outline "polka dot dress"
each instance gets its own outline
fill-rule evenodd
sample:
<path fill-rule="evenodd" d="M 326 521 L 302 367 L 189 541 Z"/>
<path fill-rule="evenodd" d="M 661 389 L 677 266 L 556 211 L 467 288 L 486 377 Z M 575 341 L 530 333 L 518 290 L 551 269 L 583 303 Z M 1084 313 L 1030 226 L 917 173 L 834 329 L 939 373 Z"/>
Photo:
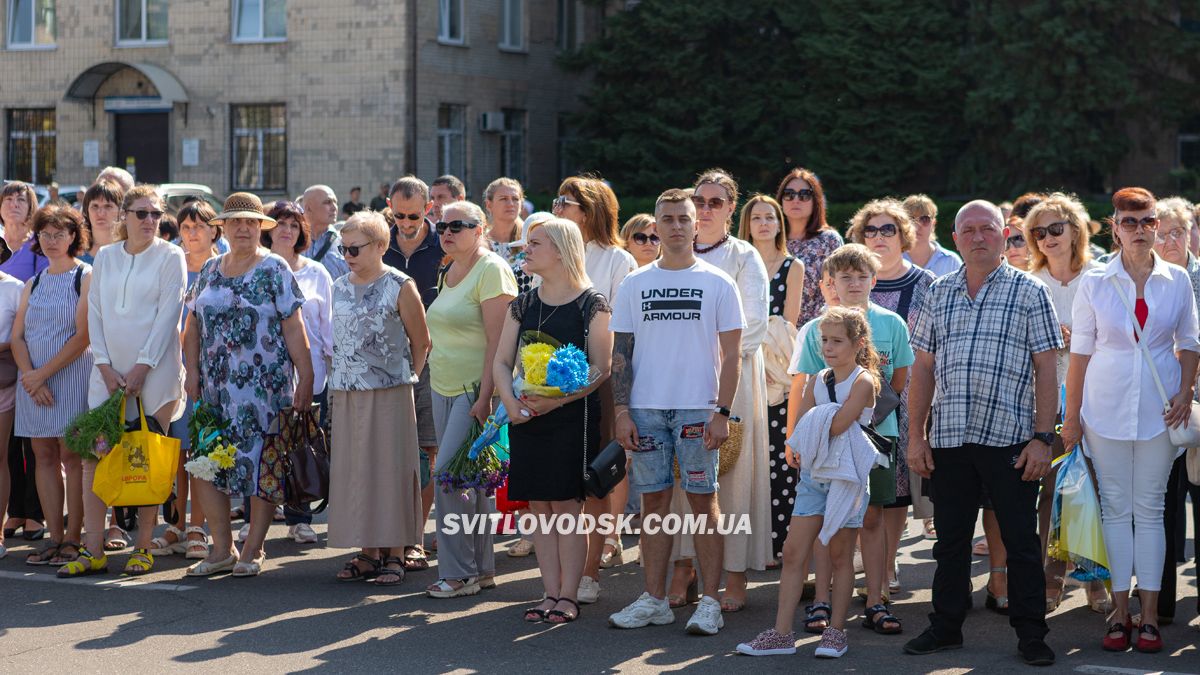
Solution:
<path fill-rule="evenodd" d="M 795 487 L 799 472 L 786 464 L 786 444 L 787 399 L 775 406 L 768 406 L 768 442 L 771 495 L 771 532 L 773 556 L 780 558 L 787 534 L 794 503 Z M 789 255 L 784 261 L 770 283 L 770 315 L 782 315 L 785 303 L 788 277 L 791 266 L 796 259 Z"/>

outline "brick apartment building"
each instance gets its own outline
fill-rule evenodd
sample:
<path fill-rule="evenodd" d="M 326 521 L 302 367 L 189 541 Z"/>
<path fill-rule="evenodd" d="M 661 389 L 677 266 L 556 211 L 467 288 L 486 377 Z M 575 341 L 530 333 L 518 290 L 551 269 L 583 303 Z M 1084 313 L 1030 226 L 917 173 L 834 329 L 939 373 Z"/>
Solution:
<path fill-rule="evenodd" d="M 4 28 L 0 62 L 0 94 L 5 150 L 0 156 L 0 177 L 43 183 L 86 184 L 106 165 L 129 167 L 142 182 L 191 182 L 209 185 L 218 195 L 243 189 L 269 195 L 297 195 L 307 184 L 329 183 L 344 201 L 351 185 L 363 185 L 363 201 L 371 199 L 380 183 L 410 171 L 428 180 L 445 172 L 462 177 L 476 198 L 488 181 L 502 174 L 518 178 L 531 190 L 552 190 L 568 170 L 564 150 L 572 137 L 563 115 L 576 105 L 582 82 L 554 63 L 561 52 L 575 49 L 599 29 L 604 9 L 579 0 L 2 0 Z"/>

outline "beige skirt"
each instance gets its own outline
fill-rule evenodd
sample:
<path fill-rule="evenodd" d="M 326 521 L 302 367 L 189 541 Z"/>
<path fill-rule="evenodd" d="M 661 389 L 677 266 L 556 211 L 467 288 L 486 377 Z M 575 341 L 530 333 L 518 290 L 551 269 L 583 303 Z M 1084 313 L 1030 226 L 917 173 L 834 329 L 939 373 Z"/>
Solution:
<path fill-rule="evenodd" d="M 400 548 L 421 543 L 423 530 L 419 473 L 419 451 L 413 389 L 411 385 L 363 391 L 330 391 L 332 438 L 328 543 L 335 548 Z M 398 549 L 393 555 L 403 556 Z"/>

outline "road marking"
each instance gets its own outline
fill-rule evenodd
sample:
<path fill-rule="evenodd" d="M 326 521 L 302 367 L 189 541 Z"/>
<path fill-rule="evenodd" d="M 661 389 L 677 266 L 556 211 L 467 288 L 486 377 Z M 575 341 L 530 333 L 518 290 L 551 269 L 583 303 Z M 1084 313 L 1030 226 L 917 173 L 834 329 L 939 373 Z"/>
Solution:
<path fill-rule="evenodd" d="M 1149 671 L 1141 669 L 1125 668 L 1107 666 L 1089 665 L 1085 665 L 1074 668 L 1075 672 L 1084 673 L 1090 675 L 1193 675 L 1197 675 L 1194 673 L 1186 673 L 1171 671 Z"/>
<path fill-rule="evenodd" d="M 56 576 L 31 572 L 0 571 L 0 578 L 40 582 L 49 582 L 57 584 L 71 584 L 95 587 L 112 587 L 159 591 L 170 591 L 174 592 L 195 590 L 199 587 L 185 585 L 146 581 L 125 577 L 110 577 L 94 576 L 90 577 L 61 579 Z"/>

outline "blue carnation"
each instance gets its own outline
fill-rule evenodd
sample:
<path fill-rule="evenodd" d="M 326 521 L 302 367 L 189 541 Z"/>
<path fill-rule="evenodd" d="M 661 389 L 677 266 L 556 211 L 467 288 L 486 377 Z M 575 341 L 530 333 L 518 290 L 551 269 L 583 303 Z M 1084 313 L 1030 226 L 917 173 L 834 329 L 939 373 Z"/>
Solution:
<path fill-rule="evenodd" d="M 590 367 L 586 355 L 571 343 L 556 350 L 547 365 L 546 385 L 559 388 L 564 394 L 571 394 L 588 386 Z"/>

